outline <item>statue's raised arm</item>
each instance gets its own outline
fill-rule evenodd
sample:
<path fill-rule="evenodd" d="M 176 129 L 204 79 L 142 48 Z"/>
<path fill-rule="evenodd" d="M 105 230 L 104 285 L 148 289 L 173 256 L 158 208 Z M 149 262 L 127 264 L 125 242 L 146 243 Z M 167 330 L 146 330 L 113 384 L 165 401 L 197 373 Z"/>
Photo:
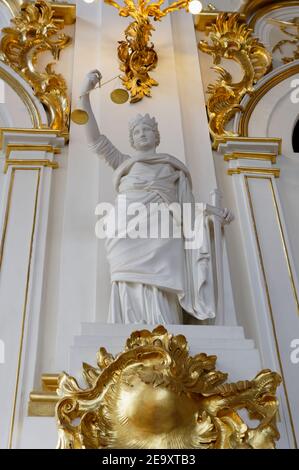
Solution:
<path fill-rule="evenodd" d="M 124 161 L 130 157 L 120 152 L 105 135 L 101 134 L 98 124 L 94 115 L 90 101 L 90 92 L 100 84 L 102 77 L 100 70 L 91 70 L 86 76 L 81 89 L 81 100 L 83 109 L 88 113 L 89 118 L 85 127 L 86 131 L 89 149 L 96 153 L 99 157 L 103 159 L 115 170 Z"/>

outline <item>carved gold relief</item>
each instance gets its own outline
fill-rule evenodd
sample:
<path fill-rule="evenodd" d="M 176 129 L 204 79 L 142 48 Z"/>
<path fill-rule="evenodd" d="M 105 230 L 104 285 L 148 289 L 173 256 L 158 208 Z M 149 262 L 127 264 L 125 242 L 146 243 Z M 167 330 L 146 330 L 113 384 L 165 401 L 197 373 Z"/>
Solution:
<path fill-rule="evenodd" d="M 38 56 L 47 51 L 51 52 L 54 60 L 58 60 L 61 51 L 69 45 L 71 41 L 70 37 L 60 32 L 64 27 L 64 20 L 54 18 L 54 11 L 49 3 L 44 0 L 40 0 L 32 4 L 27 3 L 21 6 L 20 14 L 11 20 L 12 26 L 4 28 L 2 31 L 3 35 L 0 46 L 0 58 L 20 75 L 32 86 L 34 93 L 44 105 L 49 114 L 49 128 L 65 132 L 68 128 L 70 106 L 69 99 L 67 93 L 67 85 L 62 75 L 56 73 L 53 69 L 53 63 L 47 64 L 43 71 L 39 71 Z"/>
<path fill-rule="evenodd" d="M 278 27 L 279 27 L 280 31 L 286 35 L 291 39 L 283 39 L 278 42 L 272 49 L 272 53 L 279 51 L 281 55 L 281 59 L 283 63 L 289 63 L 295 60 L 299 59 L 299 17 L 296 17 L 288 21 L 283 21 L 274 19 L 268 20 L 273 24 Z M 283 47 L 286 45 L 295 46 L 293 52 L 292 56 L 283 56 Z"/>
<path fill-rule="evenodd" d="M 164 0 L 153 2 L 149 0 L 124 0 L 124 6 L 120 5 L 115 1 L 111 0 L 103 0 L 108 4 L 118 9 L 119 15 L 123 17 L 131 17 L 134 21 L 125 29 L 125 40 L 119 41 L 118 52 L 118 57 L 120 61 L 120 70 L 124 73 L 121 77 L 123 83 L 131 95 L 131 103 L 137 102 L 143 99 L 144 96 L 151 96 L 151 86 L 158 86 L 158 82 L 152 78 L 149 74 L 156 66 L 158 61 L 158 57 L 153 45 L 150 41 L 152 33 L 155 29 L 150 22 L 150 16 L 156 21 L 159 21 L 170 12 L 183 8 L 187 10 L 188 5 L 190 0 L 181 0 L 174 2 L 165 8 L 161 10 Z"/>
<path fill-rule="evenodd" d="M 97 368 L 83 363 L 83 375 L 88 388 L 82 389 L 74 378 L 65 373 L 60 378 L 57 393 L 61 398 L 56 407 L 56 411 L 59 434 L 58 448 L 198 448 L 202 449 L 221 448 L 275 448 L 275 442 L 279 437 L 276 425 L 278 406 L 276 390 L 281 381 L 280 375 L 269 370 L 263 370 L 252 380 L 226 384 L 227 374 L 215 370 L 216 356 L 208 356 L 202 352 L 193 357 L 189 356 L 188 343 L 183 335 L 173 336 L 163 327 L 159 326 L 152 332 L 145 330 L 132 333 L 123 352 L 114 357 L 103 348 L 99 350 L 97 357 Z M 256 427 L 250 427 L 238 413 L 238 409 L 247 409 L 250 418 L 260 422 Z"/>
<path fill-rule="evenodd" d="M 236 136 L 236 134 L 226 129 L 227 125 L 237 112 L 242 111 L 240 103 L 246 93 L 254 93 L 253 85 L 270 70 L 272 59 L 271 55 L 259 41 L 252 36 L 252 30 L 243 22 L 238 13 L 222 13 L 218 15 L 215 23 L 211 25 L 209 32 L 209 41 L 200 41 L 198 46 L 201 51 L 212 55 L 214 64 L 213 69 L 218 73 L 219 77 L 215 84 L 210 84 L 208 88 L 209 97 L 208 104 L 209 125 L 211 134 L 213 138 L 213 147 L 217 148 L 217 142 L 223 138 L 229 136 Z M 238 82 L 234 82 L 232 76 L 229 72 L 219 65 L 222 59 L 228 59 L 237 62 L 241 67 L 243 74 L 243 78 Z"/>

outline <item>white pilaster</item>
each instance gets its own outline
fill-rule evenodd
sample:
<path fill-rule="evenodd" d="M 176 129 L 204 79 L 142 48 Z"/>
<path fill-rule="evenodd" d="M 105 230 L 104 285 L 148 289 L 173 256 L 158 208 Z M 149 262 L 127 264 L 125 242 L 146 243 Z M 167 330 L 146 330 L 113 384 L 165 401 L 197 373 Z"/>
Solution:
<path fill-rule="evenodd" d="M 280 202 L 280 198 L 276 183 L 280 170 L 274 165 L 280 152 L 280 144 L 278 139 L 241 138 L 229 140 L 219 146 L 219 151 L 225 154 L 224 158 L 229 164 L 228 172 L 232 177 L 235 200 L 238 208 L 238 216 L 242 234 L 250 285 L 243 288 L 251 290 L 254 306 L 251 321 L 256 324 L 256 329 L 258 333 L 258 341 L 263 361 L 263 366 L 278 370 L 282 374 L 284 382 L 284 392 L 281 396 L 282 419 L 286 421 L 291 447 L 299 436 L 299 420 L 298 411 L 295 407 L 299 391 L 297 377 L 299 367 L 291 363 L 290 356 L 290 349 L 291 341 L 298 336 L 299 326 L 298 280 L 296 274 L 286 228 Z"/>
<path fill-rule="evenodd" d="M 18 438 L 27 400 L 34 381 L 34 374 L 38 348 L 39 323 L 42 313 L 42 298 L 44 265 L 51 186 L 52 169 L 59 167 L 55 156 L 64 144 L 64 139 L 57 136 L 56 132 L 43 130 L 8 130 L 2 130 L 2 147 L 1 170 L 5 173 L 0 212 L 1 216 L 0 231 L 0 334 L 5 346 L 5 363 L 0 366 L 0 408 L 1 422 L 0 447 L 15 447 Z"/>

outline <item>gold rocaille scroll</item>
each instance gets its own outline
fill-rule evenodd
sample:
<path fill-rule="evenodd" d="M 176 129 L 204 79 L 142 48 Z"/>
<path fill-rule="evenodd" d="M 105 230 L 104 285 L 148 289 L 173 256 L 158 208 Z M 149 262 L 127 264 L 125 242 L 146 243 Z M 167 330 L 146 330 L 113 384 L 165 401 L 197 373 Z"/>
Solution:
<path fill-rule="evenodd" d="M 172 336 L 162 325 L 151 331 L 146 330 L 133 332 L 127 341 L 124 350 L 116 356 L 111 355 L 102 347 L 97 354 L 97 368 L 83 362 L 83 376 L 87 384 L 87 388 L 81 388 L 75 378 L 63 373 L 60 377 L 57 392 L 60 398 L 56 408 L 56 415 L 59 435 L 58 448 L 146 448 L 150 449 L 169 448 L 228 449 L 251 448 L 274 448 L 279 435 L 276 425 L 278 406 L 276 391 L 282 380 L 278 374 L 269 370 L 263 370 L 252 380 L 247 380 L 234 383 L 226 383 L 227 375 L 215 369 L 217 357 L 201 353 L 190 357 L 186 338 L 182 335 Z M 250 418 L 258 421 L 257 427 L 250 427 L 239 413 L 240 408 L 247 410 Z"/>
<path fill-rule="evenodd" d="M 216 148 L 219 140 L 225 137 L 230 137 L 239 135 L 226 128 L 228 124 L 238 112 L 243 112 L 240 104 L 242 99 L 246 94 L 254 91 L 253 85 L 270 70 L 272 62 L 272 56 L 260 41 L 252 35 L 252 31 L 244 21 L 240 14 L 236 13 L 219 13 L 216 20 L 209 29 L 209 41 L 200 41 L 198 46 L 201 51 L 212 55 L 214 64 L 213 69 L 217 72 L 218 76 L 216 83 L 209 85 L 208 90 L 209 97 L 207 105 L 208 111 L 210 132 L 213 139 L 213 148 Z M 241 68 L 243 75 L 242 79 L 234 82 L 233 78 L 230 72 L 220 65 L 223 58 L 236 62 Z"/>
<path fill-rule="evenodd" d="M 71 44 L 71 37 L 61 32 L 65 24 L 63 17 L 55 18 L 55 11 L 52 5 L 44 0 L 38 0 L 33 3 L 26 3 L 22 5 L 19 14 L 11 20 L 11 26 L 2 29 L 2 38 L 0 44 L 0 59 L 25 79 L 33 89 L 35 95 L 47 109 L 49 117 L 49 128 L 64 132 L 68 131 L 70 108 L 70 103 L 67 91 L 67 84 L 62 75 L 57 73 L 53 70 L 53 63 L 49 63 L 43 68 L 39 62 L 39 56 L 49 51 L 55 60 L 59 60 L 61 51 Z"/>

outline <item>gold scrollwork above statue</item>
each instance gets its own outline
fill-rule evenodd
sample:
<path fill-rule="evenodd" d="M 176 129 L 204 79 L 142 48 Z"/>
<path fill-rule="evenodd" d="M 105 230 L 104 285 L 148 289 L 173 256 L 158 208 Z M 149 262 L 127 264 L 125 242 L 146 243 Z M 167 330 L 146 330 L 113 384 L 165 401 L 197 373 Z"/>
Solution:
<path fill-rule="evenodd" d="M 173 336 L 163 327 L 159 326 L 152 332 L 145 330 L 132 333 L 123 352 L 114 357 L 103 348 L 99 350 L 97 357 L 98 368 L 83 363 L 83 375 L 88 387 L 82 390 L 76 380 L 65 373 L 61 375 L 57 392 L 60 397 L 56 409 L 59 437 L 58 448 L 77 448 L 195 448 L 204 449 L 221 448 L 225 449 L 246 448 L 274 448 L 279 435 L 276 425 L 278 406 L 276 390 L 281 381 L 280 375 L 269 370 L 263 370 L 252 380 L 226 384 L 227 374 L 215 370 L 216 356 L 208 356 L 202 352 L 193 357 L 189 356 L 188 343 L 183 335 Z M 250 419 L 259 420 L 257 427 L 250 427 L 238 413 L 239 409 L 246 409 Z"/>
<path fill-rule="evenodd" d="M 64 27 L 64 20 L 55 18 L 52 6 L 44 0 L 39 0 L 34 3 L 26 3 L 21 7 L 20 14 L 11 20 L 13 26 L 2 29 L 3 36 L 0 45 L 0 59 L 7 64 L 27 81 L 33 89 L 34 93 L 43 104 L 49 113 L 49 128 L 65 132 L 68 130 L 70 108 L 70 104 L 67 92 L 67 86 L 65 80 L 61 74 L 57 74 L 53 69 L 53 63 L 47 64 L 43 71 L 40 71 L 38 65 L 38 56 L 46 51 L 50 51 L 55 61 L 58 60 L 61 51 L 71 43 L 71 38 L 64 33 L 59 34 Z"/>
<path fill-rule="evenodd" d="M 217 18 L 215 23 L 210 26 L 209 31 L 209 41 L 200 41 L 198 46 L 201 51 L 212 55 L 215 66 L 212 68 L 220 75 L 215 84 L 210 84 L 208 88 L 209 97 L 208 104 L 209 125 L 211 134 L 213 138 L 213 147 L 217 148 L 217 143 L 225 137 L 230 137 L 238 135 L 226 129 L 227 125 L 238 111 L 242 111 L 240 103 L 246 93 L 254 93 L 253 85 L 270 70 L 272 62 L 271 54 L 267 50 L 260 41 L 252 36 L 252 30 L 243 21 L 238 13 L 221 13 Z M 243 74 L 243 78 L 238 82 L 234 82 L 231 73 L 219 65 L 222 59 L 228 59 L 237 62 L 241 67 Z"/>
<path fill-rule="evenodd" d="M 158 86 L 158 82 L 152 78 L 149 74 L 157 65 L 158 61 L 158 57 L 153 45 L 150 41 L 152 33 L 155 29 L 150 22 L 150 16 L 156 21 L 159 21 L 169 13 L 183 8 L 187 10 L 190 0 L 180 0 L 172 3 L 163 9 L 161 9 L 164 0 L 160 0 L 156 3 L 149 0 L 124 0 L 123 6 L 112 0 L 103 0 L 108 4 L 118 9 L 120 17 L 131 17 L 134 21 L 125 29 L 125 40 L 119 41 L 118 52 L 118 57 L 120 61 L 120 69 L 124 74 L 121 78 L 123 83 L 131 95 L 131 103 L 137 102 L 143 99 L 144 96 L 151 96 L 151 86 Z"/>

